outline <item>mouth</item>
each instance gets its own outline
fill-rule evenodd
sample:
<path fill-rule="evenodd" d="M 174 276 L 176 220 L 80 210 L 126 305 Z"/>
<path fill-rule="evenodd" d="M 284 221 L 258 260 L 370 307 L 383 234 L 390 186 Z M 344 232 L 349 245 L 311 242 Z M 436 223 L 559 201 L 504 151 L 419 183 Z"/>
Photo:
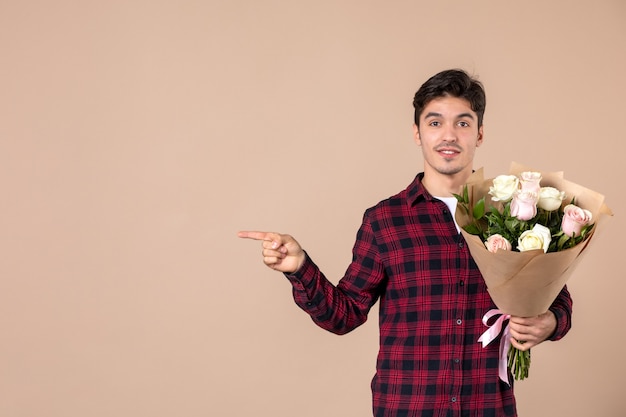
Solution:
<path fill-rule="evenodd" d="M 459 154 L 461 150 L 454 148 L 446 147 L 444 148 L 435 149 L 439 154 L 445 158 L 450 158 L 455 156 Z"/>

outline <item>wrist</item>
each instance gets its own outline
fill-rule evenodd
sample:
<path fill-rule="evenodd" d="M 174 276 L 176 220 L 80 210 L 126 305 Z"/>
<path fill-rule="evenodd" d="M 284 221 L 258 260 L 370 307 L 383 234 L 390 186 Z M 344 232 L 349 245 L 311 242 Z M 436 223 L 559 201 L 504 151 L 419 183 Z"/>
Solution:
<path fill-rule="evenodd" d="M 297 262 L 294 271 L 292 271 L 292 274 L 300 271 L 306 260 L 306 253 L 305 251 L 301 251 L 297 257 Z"/>

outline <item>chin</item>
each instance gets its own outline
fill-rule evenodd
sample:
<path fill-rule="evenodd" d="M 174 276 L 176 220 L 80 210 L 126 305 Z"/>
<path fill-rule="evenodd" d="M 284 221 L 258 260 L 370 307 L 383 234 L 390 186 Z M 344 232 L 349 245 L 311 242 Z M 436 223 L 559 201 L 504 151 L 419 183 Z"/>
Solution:
<path fill-rule="evenodd" d="M 440 174 L 449 175 L 455 175 L 463 171 L 463 167 L 457 166 L 453 166 L 450 165 L 446 166 L 441 166 L 436 169 Z"/>

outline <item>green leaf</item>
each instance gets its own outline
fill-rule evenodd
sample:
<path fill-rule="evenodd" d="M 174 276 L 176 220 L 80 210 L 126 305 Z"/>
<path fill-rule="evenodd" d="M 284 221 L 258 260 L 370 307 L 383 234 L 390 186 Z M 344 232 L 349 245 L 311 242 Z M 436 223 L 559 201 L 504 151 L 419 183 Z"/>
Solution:
<path fill-rule="evenodd" d="M 557 246 L 558 250 L 561 250 L 570 238 L 568 235 L 564 234 L 558 239 Z"/>
<path fill-rule="evenodd" d="M 509 218 L 504 221 L 504 224 L 507 229 L 512 232 L 515 232 L 520 222 L 515 218 Z"/>
<path fill-rule="evenodd" d="M 470 223 L 463 227 L 464 230 L 468 233 L 474 235 L 480 235 L 482 232 L 478 226 L 474 223 Z"/>
<path fill-rule="evenodd" d="M 457 200 L 459 203 L 463 203 L 467 205 L 469 205 L 469 204 L 468 188 L 466 184 L 463 188 L 463 192 L 462 195 L 453 193 L 453 195 Z"/>
<path fill-rule="evenodd" d="M 485 200 L 483 196 L 477 203 L 476 203 L 473 209 L 473 216 L 476 220 L 480 219 L 484 216 L 485 212 Z"/>

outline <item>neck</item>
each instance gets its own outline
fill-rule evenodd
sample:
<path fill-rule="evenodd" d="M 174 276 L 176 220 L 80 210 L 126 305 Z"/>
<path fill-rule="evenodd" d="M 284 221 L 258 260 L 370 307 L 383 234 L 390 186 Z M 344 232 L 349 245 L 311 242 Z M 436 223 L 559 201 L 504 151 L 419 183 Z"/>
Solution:
<path fill-rule="evenodd" d="M 466 183 L 472 171 L 467 172 L 461 172 L 454 174 L 446 174 L 425 172 L 422 183 L 431 195 L 441 197 L 451 197 L 455 194 L 461 194 L 463 185 Z"/>

